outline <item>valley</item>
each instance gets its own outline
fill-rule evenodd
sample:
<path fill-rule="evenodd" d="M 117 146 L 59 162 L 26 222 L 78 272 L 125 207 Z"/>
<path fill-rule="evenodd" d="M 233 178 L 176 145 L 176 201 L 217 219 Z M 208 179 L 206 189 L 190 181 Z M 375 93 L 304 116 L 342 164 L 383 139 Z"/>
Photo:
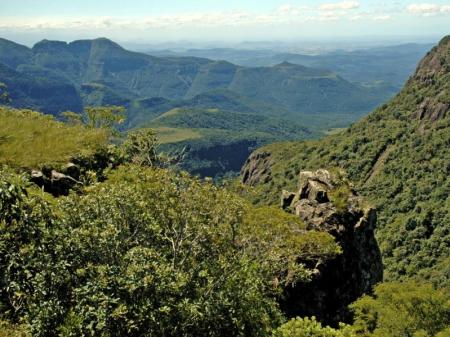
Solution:
<path fill-rule="evenodd" d="M 102 38 L 93 40 L 82 40 L 70 42 L 44 40 L 30 48 L 4 39 L 0 40 L 0 78 L 7 88 L 10 98 L 10 105 L 17 108 L 28 108 L 51 114 L 61 119 L 61 113 L 67 111 L 80 113 L 88 106 L 124 106 L 127 111 L 126 122 L 120 127 L 122 131 L 148 126 L 164 129 L 162 149 L 170 152 L 185 149 L 187 158 L 183 167 L 192 173 L 220 178 L 225 175 L 237 174 L 242 163 L 235 158 L 221 154 L 223 144 L 238 151 L 236 156 L 243 160 L 257 147 L 274 141 L 319 138 L 331 128 L 347 126 L 393 95 L 397 89 L 388 85 L 368 85 L 349 81 L 332 71 L 281 61 L 277 64 L 268 66 L 248 67 L 240 66 L 224 61 L 189 56 L 181 57 L 168 56 L 157 57 L 126 50 L 111 40 Z M 172 111 L 177 111 L 176 116 L 166 117 Z M 211 116 L 212 109 L 218 110 Z M 174 136 L 170 137 L 169 129 Z"/>

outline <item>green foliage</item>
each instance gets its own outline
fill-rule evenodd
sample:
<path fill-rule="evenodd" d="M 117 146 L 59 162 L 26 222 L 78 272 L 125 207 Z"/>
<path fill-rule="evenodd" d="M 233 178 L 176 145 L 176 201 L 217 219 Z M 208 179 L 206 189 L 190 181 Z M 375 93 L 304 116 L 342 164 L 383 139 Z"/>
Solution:
<path fill-rule="evenodd" d="M 272 270 L 274 285 L 283 284 L 294 284 L 298 281 L 305 281 L 310 279 L 311 271 L 306 268 L 303 263 L 330 260 L 342 252 L 331 236 L 323 232 L 313 231 L 307 231 L 305 226 L 296 216 L 289 214 L 278 208 L 272 207 L 263 207 L 255 208 L 251 207 L 245 214 L 244 221 L 238 232 L 239 245 L 249 254 L 258 258 L 264 251 L 264 258 L 260 263 L 264 265 L 266 269 Z"/>
<path fill-rule="evenodd" d="M 6 321 L 4 321 L 0 320 L 0 337 L 30 337 L 30 336 L 23 327 L 18 325 L 14 325 Z"/>
<path fill-rule="evenodd" d="M 60 114 L 65 119 L 68 124 L 73 125 L 78 125 L 83 124 L 83 120 L 82 115 L 76 113 L 71 111 L 66 111 Z"/>
<path fill-rule="evenodd" d="M 87 187 L 84 193 L 56 199 L 48 199 L 26 183 L 26 178 L 3 169 L 0 178 L 0 308 L 10 321 L 26 321 L 34 336 L 191 336 L 267 336 L 282 322 L 282 315 L 276 302 L 278 290 L 271 281 L 287 267 L 297 272 L 296 279 L 307 280 L 309 272 L 304 266 L 295 268 L 295 251 L 302 260 L 325 261 L 340 252 L 329 234 L 302 231 L 303 226 L 297 219 L 280 211 L 265 208 L 255 209 L 242 199 L 223 189 L 190 177 L 186 174 L 176 174 L 167 170 L 125 166 L 112 172 L 107 181 Z"/>
<path fill-rule="evenodd" d="M 351 327 L 346 325 L 341 325 L 339 329 L 335 329 L 327 326 L 323 327 L 320 322 L 316 321 L 315 317 L 309 318 L 298 318 L 292 319 L 280 327 L 274 332 L 273 337 L 356 337 Z"/>
<path fill-rule="evenodd" d="M 436 337 L 450 337 L 450 326 L 449 328 L 445 328 L 447 329 L 440 331 L 442 332 L 437 333 Z"/>
<path fill-rule="evenodd" d="M 125 119 L 125 108 L 120 106 L 102 106 L 98 107 L 89 107 L 85 108 L 86 121 L 86 125 L 91 128 L 105 129 L 109 130 L 113 130 L 115 126 L 123 123 Z"/>
<path fill-rule="evenodd" d="M 10 98 L 7 90 L 7 86 L 4 83 L 0 82 L 0 105 L 4 105 L 10 103 Z"/>
<path fill-rule="evenodd" d="M 345 172 L 338 170 L 333 170 L 332 173 L 334 177 L 335 187 L 332 191 L 329 192 L 329 196 L 330 200 L 337 210 L 342 213 L 346 211 L 348 207 L 349 198 L 352 194 L 352 189 L 351 191 L 350 183 L 347 178 Z"/>
<path fill-rule="evenodd" d="M 108 138 L 107 133 L 103 130 L 88 129 L 80 125 L 76 126 L 68 126 L 55 120 L 50 116 L 27 110 L 16 110 L 0 106 L 0 164 L 7 164 L 13 167 L 30 168 L 36 168 L 40 167 L 67 163 L 69 159 L 77 155 L 86 156 L 92 155 L 100 149 L 106 146 Z"/>
<path fill-rule="evenodd" d="M 412 336 L 417 337 L 422 336 L 426 337 L 445 336 L 450 325 L 450 292 L 442 290 L 435 290 L 431 285 L 410 282 L 406 283 L 386 283 L 378 285 L 375 289 L 373 296 L 365 296 L 354 303 L 351 307 L 355 313 L 355 320 L 354 327 L 357 332 L 363 336 L 386 337 Z"/>
<path fill-rule="evenodd" d="M 141 166 L 148 166 L 150 167 L 159 165 L 161 161 L 161 157 L 157 150 L 158 146 L 158 140 L 155 133 L 152 129 L 138 129 L 140 130 L 130 131 L 127 135 L 127 137 L 123 143 L 122 148 L 124 152 L 124 155 L 127 161 Z"/>
<path fill-rule="evenodd" d="M 296 122 L 275 118 L 253 113 L 241 113 L 217 109 L 199 108 L 176 108 L 164 113 L 145 125 L 155 129 L 161 141 L 162 149 L 169 151 L 178 151 L 186 149 L 185 157 L 181 165 L 184 169 L 192 173 L 217 178 L 229 174 L 236 174 L 251 151 L 258 146 L 282 139 L 299 139 L 317 135 Z"/>

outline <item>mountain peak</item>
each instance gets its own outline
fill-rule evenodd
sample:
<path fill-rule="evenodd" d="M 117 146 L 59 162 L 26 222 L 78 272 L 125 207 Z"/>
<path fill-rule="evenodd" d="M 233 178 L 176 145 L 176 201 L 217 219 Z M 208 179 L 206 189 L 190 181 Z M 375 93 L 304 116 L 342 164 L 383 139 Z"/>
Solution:
<path fill-rule="evenodd" d="M 443 38 L 438 45 L 431 50 L 424 59 L 420 62 L 418 67 L 414 76 L 415 79 L 423 80 L 432 76 L 442 73 L 449 72 L 450 58 L 450 35 Z"/>
<path fill-rule="evenodd" d="M 46 52 L 50 51 L 54 52 L 57 51 L 61 51 L 67 49 L 68 44 L 64 41 L 50 40 L 44 39 L 37 43 L 31 49 L 35 52 Z"/>
<path fill-rule="evenodd" d="M 111 40 L 104 37 L 100 37 L 92 40 L 92 44 L 100 45 L 104 47 L 108 47 L 112 48 L 123 49 L 119 44 Z"/>
<path fill-rule="evenodd" d="M 120 45 L 109 39 L 102 37 L 99 38 L 94 39 L 76 40 L 71 42 L 68 44 L 72 47 L 70 48 L 84 47 L 88 47 L 90 48 L 94 46 L 98 47 L 107 48 L 119 49 L 123 49 Z"/>
<path fill-rule="evenodd" d="M 287 61 L 284 61 L 276 65 L 276 67 L 289 67 L 298 66 L 294 64 Z"/>

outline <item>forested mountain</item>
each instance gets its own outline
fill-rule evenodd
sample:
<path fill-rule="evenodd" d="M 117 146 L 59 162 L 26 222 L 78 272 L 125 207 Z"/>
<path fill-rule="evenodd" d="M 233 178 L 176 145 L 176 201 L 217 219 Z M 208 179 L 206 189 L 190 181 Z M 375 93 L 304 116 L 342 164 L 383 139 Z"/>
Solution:
<path fill-rule="evenodd" d="M 386 280 L 400 280 L 410 278 L 426 280 L 443 287 L 450 286 L 450 115 L 450 37 L 446 36 L 421 62 L 416 71 L 399 94 L 389 102 L 339 134 L 317 141 L 278 143 L 259 149 L 250 157 L 242 172 L 244 181 L 248 184 L 256 186 L 259 192 L 255 202 L 268 203 L 278 203 L 281 188 L 295 189 L 300 171 L 325 167 L 338 167 L 344 169 L 356 186 L 379 211 L 379 219 L 377 236 L 383 256 Z"/>
<path fill-rule="evenodd" d="M 216 91 L 226 90 L 241 97 L 242 104 L 261 113 L 297 118 L 304 114 L 323 114 L 332 113 L 359 114 L 367 112 L 391 95 L 392 91 L 366 87 L 353 84 L 332 72 L 309 68 L 284 62 L 272 67 L 247 68 L 226 62 L 190 57 L 155 57 L 145 54 L 127 51 L 112 41 L 103 38 L 94 40 L 81 40 L 68 43 L 64 42 L 43 40 L 30 49 L 6 40 L 0 40 L 0 62 L 14 70 L 32 77 L 37 81 L 44 75 L 65 84 L 74 86 L 85 105 L 99 103 L 106 105 L 120 102 L 131 105 L 133 101 L 158 97 L 170 100 L 188 100 L 206 93 L 212 97 Z M 131 119 L 149 120 L 145 110 L 134 110 Z M 46 97 L 51 100 L 51 89 Z M 47 107 L 43 103 L 41 110 L 45 111 Z"/>
<path fill-rule="evenodd" d="M 30 68 L 28 72 L 20 72 L 0 63 L 0 82 L 5 84 L 11 100 L 11 104 L 18 108 L 28 108 L 37 110 L 41 110 L 54 115 L 58 115 L 63 111 L 69 110 L 80 113 L 83 109 L 83 102 L 77 91 L 75 86 L 64 78 L 55 74 L 50 71 L 41 70 L 32 72 Z"/>

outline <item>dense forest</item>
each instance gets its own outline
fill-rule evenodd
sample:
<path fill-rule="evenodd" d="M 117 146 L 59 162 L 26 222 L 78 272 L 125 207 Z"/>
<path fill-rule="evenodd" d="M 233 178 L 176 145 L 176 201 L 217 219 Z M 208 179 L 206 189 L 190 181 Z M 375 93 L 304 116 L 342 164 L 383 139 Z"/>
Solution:
<path fill-rule="evenodd" d="M 450 337 L 450 93 L 450 37 L 446 37 L 422 60 L 414 75 L 396 97 L 347 129 L 320 140 L 275 143 L 257 150 L 250 156 L 242 170 L 242 182 L 235 179 L 219 181 L 195 177 L 182 170 L 183 154 L 165 151 L 164 137 L 198 137 L 207 134 L 228 122 L 226 137 L 232 138 L 242 131 L 276 140 L 277 129 L 294 137 L 296 126 L 267 116 L 216 109 L 173 107 L 142 128 L 120 133 L 129 116 L 126 109 L 120 105 L 86 106 L 54 116 L 12 107 L 11 83 L 0 83 L 0 296 L 0 336 L 66 337 L 73 336 L 261 336 L 284 337 Z M 82 55 L 84 45 L 111 46 L 109 40 L 64 44 L 45 41 L 22 53 L 38 53 L 34 60 L 57 67 L 48 52 L 55 49 L 73 58 L 73 49 Z M 133 58 L 128 67 L 139 66 L 147 56 L 131 54 L 113 44 L 116 53 Z M 330 309 L 321 305 L 329 298 L 343 301 Z M 274 73 L 294 71 L 291 64 L 281 64 Z M 113 60 L 108 65 L 115 69 L 125 65 Z M 30 78 L 14 73 L 8 72 L 26 82 Z M 228 63 L 213 63 L 220 71 Z M 169 129 L 181 126 L 184 135 Z M 306 69 L 293 67 L 305 76 Z"/>

